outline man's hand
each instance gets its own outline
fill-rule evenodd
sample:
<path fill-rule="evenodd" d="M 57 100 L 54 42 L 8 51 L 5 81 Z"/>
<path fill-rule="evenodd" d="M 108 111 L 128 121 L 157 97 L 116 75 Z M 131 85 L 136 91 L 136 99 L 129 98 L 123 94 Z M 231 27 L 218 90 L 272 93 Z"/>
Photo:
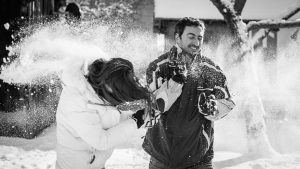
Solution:
<path fill-rule="evenodd" d="M 207 97 L 205 93 L 201 93 L 199 97 L 198 104 L 198 108 L 201 114 L 203 114 L 205 116 L 215 116 L 217 113 L 217 104 L 215 98 L 214 94 L 213 96 L 212 94 Z"/>
<path fill-rule="evenodd" d="M 134 119 L 137 125 L 137 128 L 140 128 L 145 122 L 145 110 L 143 109 L 141 110 L 140 110 L 133 114 L 132 113 L 132 117 L 131 115 L 132 119 Z"/>
<path fill-rule="evenodd" d="M 228 99 L 222 99 L 216 100 L 214 95 L 209 95 L 207 98 L 204 92 L 201 95 L 200 93 L 198 104 L 198 108 L 201 114 L 203 114 L 205 118 L 209 120 L 214 121 L 218 120 L 226 116 L 235 106 L 234 102 L 232 100 Z"/>

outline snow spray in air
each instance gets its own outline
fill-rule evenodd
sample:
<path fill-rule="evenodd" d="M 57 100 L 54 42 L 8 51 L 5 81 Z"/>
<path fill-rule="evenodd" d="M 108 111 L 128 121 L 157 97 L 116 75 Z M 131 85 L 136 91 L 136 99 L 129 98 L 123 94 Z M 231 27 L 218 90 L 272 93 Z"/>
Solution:
<path fill-rule="evenodd" d="M 20 41 L 9 47 L 11 58 L 5 59 L 12 61 L 2 67 L 0 78 L 9 83 L 22 84 L 40 84 L 46 82 L 42 79 L 58 73 L 73 60 L 83 58 L 97 58 L 106 57 L 106 59 L 113 57 L 119 57 L 127 59 L 133 62 L 135 69 L 139 71 L 146 67 L 151 60 L 158 56 L 157 43 L 154 35 L 140 30 L 125 30 L 113 25 L 106 25 L 102 23 L 90 21 L 91 22 L 83 22 L 77 25 L 70 25 L 59 22 L 55 22 L 43 24 L 37 24 L 29 29 L 31 29 L 30 33 L 26 34 L 26 30 L 29 32 L 28 28 L 20 29 L 25 36 Z"/>
<path fill-rule="evenodd" d="M 298 112 L 300 107 L 298 103 L 300 99 L 300 79 L 299 81 L 300 72 L 299 41 L 292 41 L 284 48 L 278 48 L 276 56 L 269 56 L 261 50 L 258 50 L 248 56 L 247 60 L 232 64 L 232 57 L 234 53 L 228 53 L 228 47 L 226 46 L 228 39 L 218 43 L 219 45 L 206 46 L 203 54 L 213 58 L 220 65 L 227 76 L 228 80 L 228 85 L 232 95 L 236 103 L 236 107 L 225 120 L 229 120 L 226 124 L 221 121 L 216 123 L 217 128 L 220 124 L 219 131 L 216 129 L 216 142 L 222 145 L 227 144 L 227 148 L 231 148 L 240 151 L 247 151 L 247 138 L 245 124 L 245 116 L 251 115 L 252 120 L 247 123 L 253 126 L 252 131 L 259 130 L 263 127 L 265 127 L 265 133 L 270 143 L 261 146 L 272 146 L 276 151 L 284 153 L 296 151 L 299 151 L 300 129 L 299 121 L 300 117 Z M 261 125 L 260 121 L 265 121 L 266 127 Z M 226 141 L 228 136 L 232 137 L 231 141 Z M 250 115 L 249 111 L 253 112 Z M 266 150 L 264 147 L 262 151 Z M 236 137 L 232 136 L 233 133 Z M 244 145 L 246 148 L 242 148 Z"/>
<path fill-rule="evenodd" d="M 119 24 L 110 23 L 106 24 L 99 21 L 84 21 L 80 23 L 71 25 L 58 21 L 56 22 L 39 23 L 22 27 L 18 33 L 20 40 L 8 47 L 9 51 L 9 57 L 5 59 L 6 64 L 1 67 L 0 79 L 7 83 L 11 83 L 20 87 L 20 91 L 23 95 L 19 102 L 21 106 L 15 114 L 11 114 L 9 119 L 14 119 L 15 123 L 21 127 L 26 127 L 25 132 L 29 133 L 28 139 L 34 135 L 34 132 L 54 122 L 56 107 L 59 98 L 61 86 L 59 77 L 64 68 L 70 65 L 78 59 L 100 58 L 105 59 L 109 59 L 115 57 L 119 57 L 127 59 L 133 63 L 137 76 L 143 81 L 146 68 L 153 59 L 158 56 L 158 48 L 156 38 L 153 34 L 141 30 L 125 29 Z"/>

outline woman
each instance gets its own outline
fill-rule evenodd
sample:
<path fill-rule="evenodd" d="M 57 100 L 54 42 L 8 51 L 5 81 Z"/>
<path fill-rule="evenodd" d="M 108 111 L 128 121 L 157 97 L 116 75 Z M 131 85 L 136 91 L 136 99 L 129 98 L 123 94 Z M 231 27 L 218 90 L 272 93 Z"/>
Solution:
<path fill-rule="evenodd" d="M 126 102 L 144 99 L 150 104 L 149 92 L 139 84 L 135 77 L 132 64 L 127 60 L 119 58 L 115 58 L 108 61 L 100 59 L 96 60 L 88 66 L 88 71 L 84 74 L 84 63 L 80 62 L 73 65 L 68 65 L 69 68 L 64 71 L 62 75 L 63 89 L 58 106 L 56 118 L 57 120 L 57 155 L 56 168 L 61 169 L 80 169 L 95 168 L 99 169 L 104 168 L 106 160 L 111 156 L 114 147 L 126 141 L 144 124 L 145 118 L 145 111 L 141 110 L 135 113 L 131 112 L 132 115 L 122 121 L 120 120 L 125 113 L 118 110 L 116 106 Z M 169 90 L 172 96 L 180 96 L 182 86 L 175 84 Z M 163 100 L 159 107 L 164 107 L 168 108 L 175 100 L 163 101 L 168 99 L 160 96 Z M 167 93 L 157 95 L 167 96 Z M 165 108 L 160 109 L 164 111 Z"/>

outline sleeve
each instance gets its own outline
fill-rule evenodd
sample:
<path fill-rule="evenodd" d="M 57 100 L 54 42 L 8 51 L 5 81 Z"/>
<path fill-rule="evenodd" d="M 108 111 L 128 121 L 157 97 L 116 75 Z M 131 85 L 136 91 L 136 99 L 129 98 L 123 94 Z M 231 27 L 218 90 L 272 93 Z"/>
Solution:
<path fill-rule="evenodd" d="M 107 121 L 108 121 L 112 123 L 113 124 L 119 123 L 121 119 L 121 112 L 113 106 L 108 106 L 94 103 L 90 102 L 88 102 L 87 107 L 88 110 L 96 111 L 99 116 L 98 116 L 101 121 L 103 117 Z M 126 114 L 133 113 L 132 111 L 127 111 Z M 105 112 L 110 112 L 108 113 L 103 113 Z M 122 117 L 122 118 L 126 118 L 124 117 Z"/>
<path fill-rule="evenodd" d="M 101 120 L 95 116 L 95 112 L 93 115 L 91 112 L 85 111 L 87 112 L 76 112 L 72 113 L 71 117 L 68 122 L 80 137 L 85 142 L 93 147 L 98 150 L 105 150 L 110 149 L 122 143 L 127 141 L 137 130 L 137 126 L 135 121 L 133 119 L 129 119 L 125 120 L 111 128 L 104 130 L 101 124 Z M 110 109 L 106 111 L 116 111 L 118 110 L 114 110 Z"/>
<path fill-rule="evenodd" d="M 222 71 L 219 66 L 216 66 L 215 84 L 212 92 L 215 96 L 216 97 L 216 101 L 218 112 L 214 119 L 217 120 L 222 118 L 229 114 L 229 113 L 235 106 L 235 104 L 231 97 L 229 90 L 228 91 L 227 79 L 225 75 Z"/>
<path fill-rule="evenodd" d="M 157 64 L 157 60 L 156 60 L 152 62 L 151 62 L 148 67 L 146 71 L 146 81 L 150 91 L 151 91 L 155 96 L 157 91 L 161 86 L 162 77 L 160 77 L 159 68 L 159 66 Z M 164 112 L 165 106 L 165 101 L 161 98 L 156 98 L 156 102 L 158 107 L 156 108 L 158 108 L 160 112 Z"/>
<path fill-rule="evenodd" d="M 200 63 L 201 70 L 200 73 L 204 73 L 202 77 L 204 82 L 205 82 L 201 88 L 197 88 L 202 92 L 207 92 L 207 97 L 211 94 L 215 95 L 217 109 L 217 113 L 214 115 L 204 116 L 208 119 L 214 121 L 220 119 L 224 117 L 235 107 L 235 103 L 232 101 L 231 96 L 228 89 L 227 83 L 227 79 L 225 75 L 219 66 L 215 65 L 210 59 L 206 59 L 204 62 Z"/>
<path fill-rule="evenodd" d="M 174 84 L 179 85 L 179 83 L 174 82 L 171 78 L 173 75 L 172 69 L 169 66 L 169 60 L 168 58 L 170 54 L 171 53 L 167 52 L 154 61 L 150 63 L 148 69 L 147 67 L 146 76 L 146 80 L 148 85 L 150 89 L 156 97 L 156 100 L 158 105 L 158 109 L 162 112 L 168 110 L 171 106 L 181 94 L 181 90 L 173 90 L 176 89 L 181 89 L 182 84 L 180 88 L 173 86 Z M 174 87 L 176 88 L 172 88 L 172 86 Z"/>
<path fill-rule="evenodd" d="M 149 64 L 149 65 L 146 71 L 146 80 L 147 84 L 152 92 L 153 92 L 161 87 L 160 86 L 167 80 L 170 79 L 170 74 L 169 69 L 168 67 L 169 63 L 168 59 L 169 53 L 165 53 Z"/>
<path fill-rule="evenodd" d="M 218 111 L 218 115 L 217 119 L 220 119 L 226 116 L 235 106 L 235 104 L 231 97 L 231 95 L 228 88 L 227 79 L 226 77 L 219 67 L 218 65 L 217 68 L 217 69 L 221 71 L 222 75 L 222 76 L 220 80 L 217 80 L 217 84 L 214 88 L 214 93 L 216 93 L 220 92 L 222 94 L 218 94 L 223 96 L 224 97 L 220 97 L 216 100 L 217 104 Z"/>

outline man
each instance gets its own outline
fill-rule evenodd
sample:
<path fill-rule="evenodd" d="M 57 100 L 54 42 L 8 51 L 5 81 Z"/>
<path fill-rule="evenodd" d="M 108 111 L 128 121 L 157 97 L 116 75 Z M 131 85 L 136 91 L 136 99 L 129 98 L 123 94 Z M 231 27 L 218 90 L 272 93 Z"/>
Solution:
<path fill-rule="evenodd" d="M 147 70 L 147 82 L 150 88 L 154 91 L 160 88 L 161 84 L 167 83 L 171 80 L 183 84 L 182 93 L 167 111 L 161 115 L 160 121 L 147 131 L 143 146 L 144 150 L 151 155 L 149 169 L 212 169 L 212 161 L 214 153 L 213 149 L 214 135 L 213 121 L 224 117 L 234 107 L 234 103 L 230 99 L 230 95 L 227 88 L 225 76 L 218 66 L 215 65 L 212 61 L 201 54 L 201 50 L 205 28 L 204 24 L 200 20 L 192 18 L 183 18 L 175 25 L 175 37 L 176 45 L 172 47 L 170 51 L 164 54 L 150 64 Z"/>

